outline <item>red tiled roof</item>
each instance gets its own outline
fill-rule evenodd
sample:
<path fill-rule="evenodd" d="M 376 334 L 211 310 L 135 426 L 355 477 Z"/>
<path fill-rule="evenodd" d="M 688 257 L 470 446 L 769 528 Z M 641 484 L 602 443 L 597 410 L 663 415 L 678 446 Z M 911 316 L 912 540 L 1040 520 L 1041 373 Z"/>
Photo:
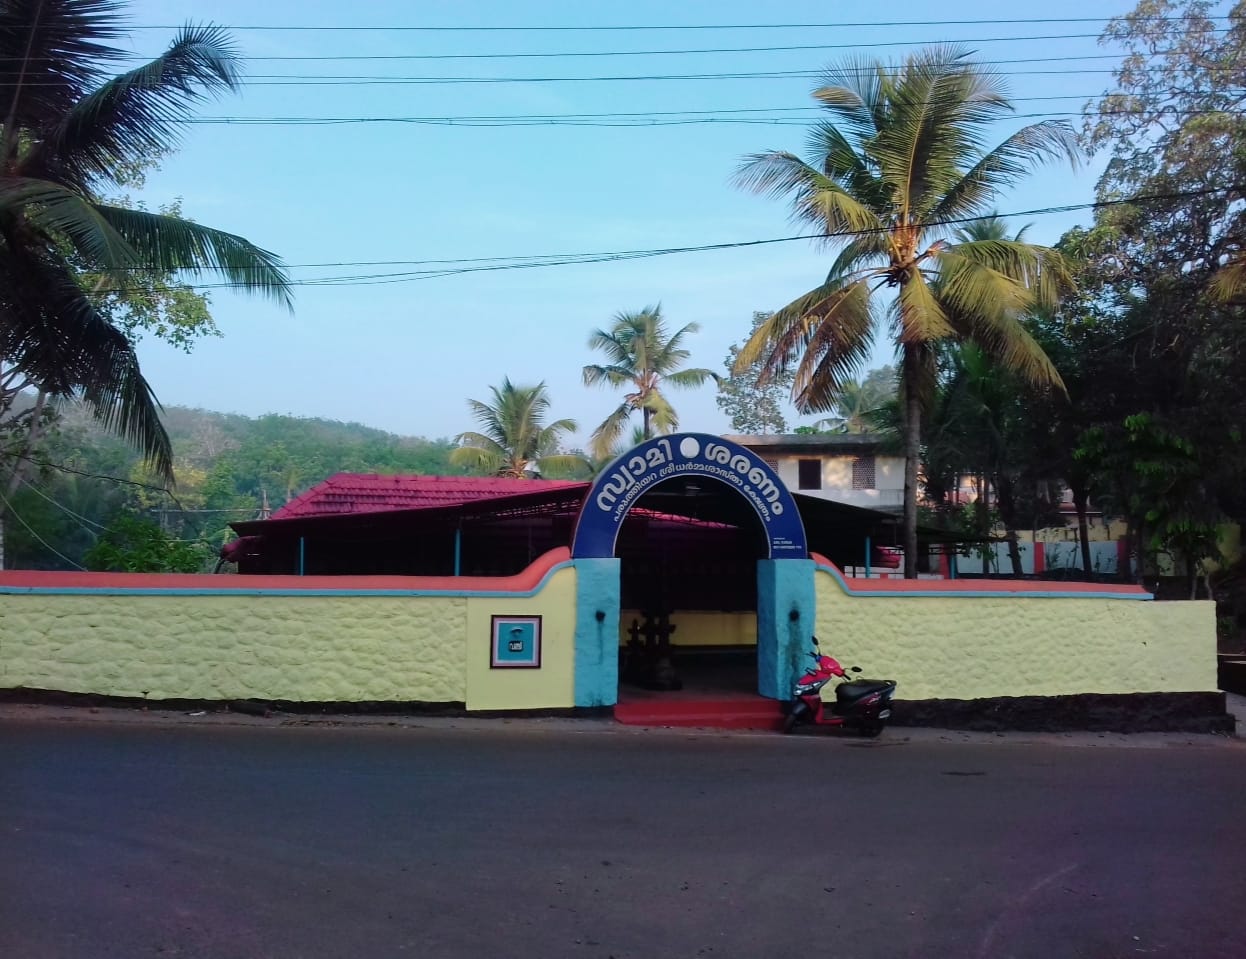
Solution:
<path fill-rule="evenodd" d="M 516 479 L 493 477 L 391 475 L 349 473 L 337 473 L 274 512 L 271 519 L 289 519 L 315 516 L 454 506 L 478 501 L 565 488 L 588 487 L 587 483 L 564 480 Z"/>

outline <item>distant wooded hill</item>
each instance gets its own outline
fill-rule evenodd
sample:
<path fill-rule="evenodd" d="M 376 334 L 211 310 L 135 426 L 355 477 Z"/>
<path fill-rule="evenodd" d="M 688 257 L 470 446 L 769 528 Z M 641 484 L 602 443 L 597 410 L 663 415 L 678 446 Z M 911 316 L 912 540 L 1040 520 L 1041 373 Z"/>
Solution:
<path fill-rule="evenodd" d="M 41 464 L 12 498 L 5 539 L 5 565 L 11 568 L 72 568 L 116 517 L 136 514 L 153 519 L 178 538 L 219 544 L 230 537 L 229 521 L 256 518 L 265 498 L 273 510 L 332 474 L 341 471 L 427 474 L 462 473 L 449 465 L 450 440 L 396 435 L 360 424 L 281 415 L 250 417 L 182 407 L 167 407 L 164 420 L 175 450 L 176 485 L 172 496 L 140 484 L 160 485 L 145 473 L 139 456 L 124 443 L 104 432 L 78 408 L 65 408 L 57 428 L 31 457 Z"/>

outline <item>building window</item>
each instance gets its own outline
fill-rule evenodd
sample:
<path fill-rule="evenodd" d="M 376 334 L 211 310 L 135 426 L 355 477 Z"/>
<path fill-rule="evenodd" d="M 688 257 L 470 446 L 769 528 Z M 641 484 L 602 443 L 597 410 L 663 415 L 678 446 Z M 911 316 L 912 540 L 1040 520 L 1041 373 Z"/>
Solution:
<path fill-rule="evenodd" d="M 822 463 L 820 459 L 798 459 L 798 489 L 803 490 L 818 490 L 822 488 Z"/>
<path fill-rule="evenodd" d="M 871 490 L 876 488 L 875 469 L 875 459 L 872 455 L 864 457 L 857 457 L 853 462 L 852 488 L 856 490 Z"/>
<path fill-rule="evenodd" d="M 763 457 L 763 461 L 770 467 L 770 469 L 777 473 L 779 470 L 779 462 L 777 458 L 771 458 Z"/>

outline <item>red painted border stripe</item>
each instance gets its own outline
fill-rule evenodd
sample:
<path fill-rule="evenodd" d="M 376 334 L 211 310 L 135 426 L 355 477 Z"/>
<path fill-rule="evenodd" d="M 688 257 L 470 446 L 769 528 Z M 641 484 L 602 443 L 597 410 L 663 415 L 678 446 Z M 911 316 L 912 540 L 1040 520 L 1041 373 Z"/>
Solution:
<path fill-rule="evenodd" d="M 1103 595 L 1110 594 L 1133 598 L 1150 597 L 1150 592 L 1135 584 L 1114 584 L 1071 582 L 1052 583 L 1023 580 L 982 579 L 966 580 L 919 580 L 847 578 L 827 557 L 811 552 L 811 557 L 817 564 L 834 570 L 845 583 L 849 592 L 857 594 L 877 594 L 936 593 L 952 595 L 972 593 L 1026 594 L 1030 595 L 1065 596 L 1082 593 Z"/>

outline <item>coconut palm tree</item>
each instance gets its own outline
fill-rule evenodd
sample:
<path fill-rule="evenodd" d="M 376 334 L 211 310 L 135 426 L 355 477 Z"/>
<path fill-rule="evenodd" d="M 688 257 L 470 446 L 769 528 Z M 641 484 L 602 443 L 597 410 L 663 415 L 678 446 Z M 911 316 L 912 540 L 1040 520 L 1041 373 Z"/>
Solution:
<path fill-rule="evenodd" d="M 1072 281 L 1060 255 L 1048 248 L 1010 239 L 964 240 L 954 237 L 955 226 L 988 213 L 998 194 L 1041 161 L 1076 158 L 1076 142 L 1070 125 L 1052 120 L 1025 126 L 988 151 L 983 143 L 989 127 L 1012 111 L 1000 75 L 965 61 L 967 50 L 941 46 L 910 56 L 898 71 L 866 60 L 851 60 L 826 72 L 814 96 L 831 116 L 810 132 L 810 161 L 781 150 L 748 156 L 737 173 L 737 183 L 760 194 L 792 198 L 794 220 L 816 225 L 826 242 L 840 247 L 825 282 L 773 314 L 748 341 L 738 357 L 742 369 L 762 357 L 769 372 L 795 364 L 794 403 L 803 412 L 832 411 L 836 397 L 869 356 L 875 334 L 891 334 L 898 350 L 900 394 L 904 416 L 906 469 L 904 515 L 905 575 L 916 574 L 916 507 L 922 412 L 937 378 L 937 345 L 948 340 L 976 342 L 997 362 L 1035 384 L 1059 383 L 1058 372 L 1018 319 L 1031 306 L 1053 302 Z"/>
<path fill-rule="evenodd" d="M 103 424 L 141 448 L 158 474 L 171 478 L 171 451 L 153 391 L 143 376 L 131 342 L 96 309 L 95 296 L 124 289 L 136 274 L 209 270 L 215 281 L 268 296 L 289 306 L 289 281 L 277 258 L 240 237 L 171 216 L 107 204 L 99 196 L 175 147 L 194 106 L 212 95 L 237 89 L 239 60 L 225 32 L 213 25 L 185 27 L 157 60 L 110 78 L 107 69 L 131 54 L 109 42 L 124 35 L 120 4 L 111 0 L 7 0 L 0 8 L 0 283 L 0 372 L 6 389 L 35 388 L 42 397 L 76 397 L 84 401 Z M 88 288 L 79 279 L 87 274 L 94 278 Z"/>
<path fill-rule="evenodd" d="M 598 459 L 607 457 L 624 432 L 633 412 L 642 412 L 642 436 L 646 440 L 657 434 L 673 432 L 678 426 L 677 414 L 663 391 L 664 386 L 682 389 L 699 387 L 709 381 L 720 382 L 718 374 L 705 368 L 679 369 L 691 355 L 682 345 L 685 336 L 699 331 L 699 324 L 691 323 L 668 335 L 659 305 L 647 307 L 638 313 L 618 313 L 610 330 L 595 330 L 589 340 L 589 348 L 605 352 L 607 365 L 590 364 L 583 368 L 583 383 L 588 386 L 630 387 L 621 404 L 594 432 L 591 438 L 593 456 Z"/>
<path fill-rule="evenodd" d="M 561 419 L 547 425 L 543 423 L 549 411 L 550 403 L 544 382 L 531 386 L 516 386 L 506 377 L 500 387 L 491 387 L 492 404 L 469 398 L 468 405 L 483 432 L 464 432 L 456 437 L 459 447 L 450 453 L 450 462 L 484 474 L 513 478 L 528 478 L 546 468 L 565 470 L 588 469 L 587 460 L 575 454 L 559 454 L 558 449 L 563 437 L 576 431 L 578 427 L 572 419 Z"/>

